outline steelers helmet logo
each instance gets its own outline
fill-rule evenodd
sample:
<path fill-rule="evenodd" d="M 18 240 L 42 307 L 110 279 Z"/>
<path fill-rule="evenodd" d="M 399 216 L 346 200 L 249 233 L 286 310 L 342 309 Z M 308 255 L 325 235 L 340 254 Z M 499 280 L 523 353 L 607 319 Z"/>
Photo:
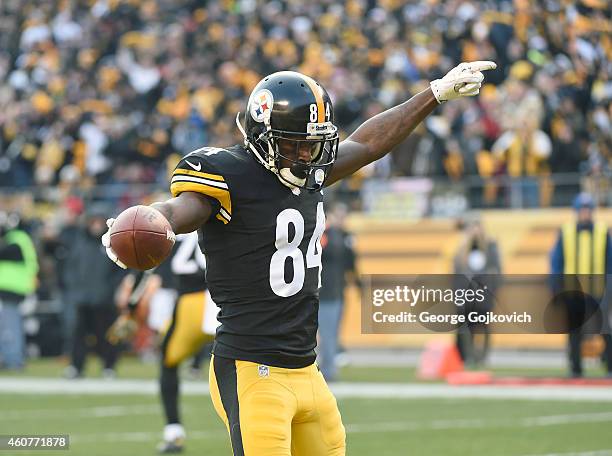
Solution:
<path fill-rule="evenodd" d="M 256 122 L 263 122 L 266 116 L 270 114 L 273 107 L 274 102 L 272 93 L 269 90 L 263 89 L 254 94 L 249 105 L 250 114 Z"/>

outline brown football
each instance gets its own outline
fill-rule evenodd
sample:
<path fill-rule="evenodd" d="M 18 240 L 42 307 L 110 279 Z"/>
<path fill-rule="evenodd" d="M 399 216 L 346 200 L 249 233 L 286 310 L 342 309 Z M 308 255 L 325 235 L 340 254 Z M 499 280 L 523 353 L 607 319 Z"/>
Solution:
<path fill-rule="evenodd" d="M 141 270 L 146 270 L 157 266 L 163 262 L 172 250 L 175 240 L 175 236 L 167 219 L 157 210 L 149 206 L 138 205 L 128 208 L 117 216 L 111 228 L 110 235 L 111 247 L 121 261 L 130 268 Z"/>

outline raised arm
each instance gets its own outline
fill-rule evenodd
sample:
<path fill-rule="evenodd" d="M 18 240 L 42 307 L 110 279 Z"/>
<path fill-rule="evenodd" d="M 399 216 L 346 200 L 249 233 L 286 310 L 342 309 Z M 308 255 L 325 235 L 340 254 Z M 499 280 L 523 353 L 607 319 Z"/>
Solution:
<path fill-rule="evenodd" d="M 353 133 L 339 145 L 338 156 L 325 185 L 329 185 L 352 174 L 364 166 L 377 160 L 384 156 L 407 137 L 421 121 L 437 107 L 438 103 L 431 89 L 427 89 L 401 104 L 385 111 L 371 118 L 364 123 Z"/>
<path fill-rule="evenodd" d="M 336 161 L 324 185 L 329 185 L 353 173 L 364 166 L 381 158 L 404 140 L 414 129 L 423 120 L 441 103 L 463 96 L 473 96 L 478 94 L 484 77 L 482 71 L 496 68 L 495 62 L 480 61 L 460 64 L 442 78 L 431 82 L 429 88 L 419 93 L 404 103 L 389 109 L 371 118 L 358 127 L 356 131 L 340 144 Z"/>

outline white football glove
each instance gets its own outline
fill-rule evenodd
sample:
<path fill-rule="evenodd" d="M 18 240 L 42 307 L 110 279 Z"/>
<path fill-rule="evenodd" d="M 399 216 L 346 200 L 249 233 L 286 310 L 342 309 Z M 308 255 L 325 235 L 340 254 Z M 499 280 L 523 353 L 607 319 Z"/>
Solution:
<path fill-rule="evenodd" d="M 105 247 L 107 256 L 116 264 L 123 269 L 127 269 L 127 267 L 118 257 L 116 253 L 112 250 L 110 242 L 110 231 L 115 219 L 111 218 L 106 220 L 106 224 L 108 228 L 107 232 L 102 236 L 101 240 L 104 247 Z"/>
<path fill-rule="evenodd" d="M 482 71 L 495 69 L 498 66 L 493 61 L 477 61 L 473 62 L 464 62 L 455 67 L 442 78 L 430 82 L 430 86 L 435 97 L 439 103 L 465 96 L 473 96 L 478 94 L 484 77 Z"/>

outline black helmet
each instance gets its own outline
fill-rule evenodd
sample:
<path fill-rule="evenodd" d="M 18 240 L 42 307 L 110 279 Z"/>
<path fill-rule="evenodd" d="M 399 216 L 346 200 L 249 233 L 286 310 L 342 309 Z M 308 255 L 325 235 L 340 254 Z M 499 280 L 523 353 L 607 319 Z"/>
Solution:
<path fill-rule="evenodd" d="M 297 72 L 285 71 L 271 74 L 259 82 L 249 97 L 245 115 L 245 129 L 243 129 L 237 116 L 237 124 L 245 138 L 245 146 L 249 148 L 262 165 L 277 175 L 281 182 L 291 188 L 302 188 L 310 190 L 317 190 L 321 188 L 336 158 L 339 140 L 337 128 L 334 123 L 332 102 L 328 94 L 322 86 L 311 78 Z M 304 147 L 305 142 L 310 145 L 310 162 L 298 161 L 300 146 Z M 289 144 L 296 148 L 293 156 L 281 151 L 279 140 L 283 142 L 285 152 Z"/>

